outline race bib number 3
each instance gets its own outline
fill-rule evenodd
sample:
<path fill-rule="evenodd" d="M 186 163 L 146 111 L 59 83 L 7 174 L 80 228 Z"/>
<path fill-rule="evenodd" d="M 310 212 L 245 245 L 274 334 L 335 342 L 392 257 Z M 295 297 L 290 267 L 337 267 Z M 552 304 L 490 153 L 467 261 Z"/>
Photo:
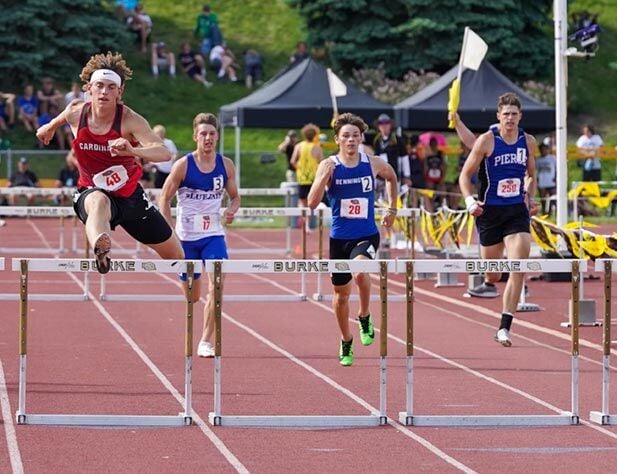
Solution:
<path fill-rule="evenodd" d="M 193 230 L 196 232 L 208 233 L 218 231 L 222 230 L 221 229 L 220 217 L 217 215 L 195 215 L 193 219 Z"/>
<path fill-rule="evenodd" d="M 352 219 L 368 219 L 368 198 L 353 198 L 351 199 L 341 199 L 341 216 Z"/>
<path fill-rule="evenodd" d="M 121 165 L 114 165 L 99 173 L 93 176 L 93 182 L 97 188 L 98 187 L 108 191 L 114 191 L 120 188 L 126 184 L 128 180 L 128 174 L 126 169 Z"/>
<path fill-rule="evenodd" d="M 497 195 L 501 197 L 508 198 L 518 196 L 520 195 L 520 188 L 521 182 L 519 178 L 515 178 L 511 179 L 504 179 L 499 181 L 498 184 Z"/>

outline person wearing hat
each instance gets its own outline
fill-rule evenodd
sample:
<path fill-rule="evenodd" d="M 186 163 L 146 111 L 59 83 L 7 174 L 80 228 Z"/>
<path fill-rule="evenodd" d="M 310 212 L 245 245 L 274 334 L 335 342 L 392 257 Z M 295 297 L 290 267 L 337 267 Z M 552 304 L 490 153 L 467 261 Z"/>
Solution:
<path fill-rule="evenodd" d="M 286 155 L 288 165 L 288 169 L 286 171 L 286 182 L 296 182 L 296 172 L 294 168 L 291 164 L 292 157 L 295 146 L 298 142 L 297 133 L 293 130 L 289 130 L 286 135 L 283 141 L 278 145 L 277 149 L 282 153 Z"/>
<path fill-rule="evenodd" d="M 373 143 L 374 154 L 378 156 L 392 166 L 397 175 L 397 181 L 408 186 L 411 186 L 409 159 L 408 161 L 406 146 L 404 140 L 394 132 L 392 119 L 386 113 L 379 115 L 377 122 L 378 131 Z M 383 195 L 385 185 L 383 179 L 378 179 L 376 186 L 376 191 L 379 197 Z"/>
<path fill-rule="evenodd" d="M 39 181 L 35 173 L 29 169 L 28 159 L 22 156 L 18 162 L 18 170 L 11 175 L 9 179 L 9 187 L 39 187 Z M 16 205 L 16 201 L 19 196 L 26 196 L 28 205 L 34 204 L 34 195 L 25 193 L 22 195 L 10 195 L 9 201 L 12 206 Z"/>
<path fill-rule="evenodd" d="M 175 77 L 176 73 L 176 67 L 175 56 L 173 52 L 167 50 L 166 44 L 163 41 L 152 45 L 151 64 L 153 76 L 158 78 L 159 70 L 167 69 L 172 77 Z"/>

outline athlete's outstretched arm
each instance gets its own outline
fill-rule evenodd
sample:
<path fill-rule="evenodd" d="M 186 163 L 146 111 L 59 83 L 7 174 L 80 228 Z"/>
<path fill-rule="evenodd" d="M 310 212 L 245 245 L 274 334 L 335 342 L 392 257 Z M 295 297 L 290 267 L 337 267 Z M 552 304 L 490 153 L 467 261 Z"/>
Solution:
<path fill-rule="evenodd" d="M 335 164 L 330 158 L 320 162 L 317 170 L 316 177 L 312 185 L 307 198 L 307 204 L 311 209 L 315 209 L 323 199 L 324 193 L 326 188 L 330 182 L 335 168 Z"/>
<path fill-rule="evenodd" d="M 38 129 L 36 133 L 37 138 L 46 145 L 48 145 L 55 133 L 57 129 L 67 123 L 70 125 L 74 135 L 76 134 L 79 118 L 84 102 L 81 100 L 76 99 L 69 103 L 63 111 L 49 122 Z"/>
<path fill-rule="evenodd" d="M 123 121 L 122 132 L 124 136 L 132 136 L 142 145 L 138 147 L 133 147 L 128 139 L 123 137 L 112 141 L 109 143 L 112 156 L 135 156 L 143 159 L 146 161 L 159 162 L 171 160 L 172 156 L 170 151 L 165 147 L 162 139 L 155 134 L 148 123 L 143 117 L 127 107 Z"/>
<path fill-rule="evenodd" d="M 234 162 L 230 159 L 224 156 L 224 163 L 227 175 L 226 191 L 229 197 L 230 201 L 224 213 L 225 220 L 226 224 L 232 224 L 235 215 L 241 204 L 241 198 L 239 193 L 235 176 L 236 172 Z"/>
<path fill-rule="evenodd" d="M 187 166 L 186 157 L 182 157 L 173 164 L 171 172 L 165 181 L 160 195 L 158 201 L 158 205 L 161 213 L 165 218 L 172 229 L 174 228 L 171 212 L 171 202 L 183 180 L 186 174 L 186 170 Z"/>

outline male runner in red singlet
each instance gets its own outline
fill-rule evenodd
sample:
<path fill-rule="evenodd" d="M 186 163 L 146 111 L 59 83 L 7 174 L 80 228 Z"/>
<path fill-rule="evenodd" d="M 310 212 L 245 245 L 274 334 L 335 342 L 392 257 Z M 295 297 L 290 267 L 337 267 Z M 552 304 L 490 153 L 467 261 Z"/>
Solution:
<path fill-rule="evenodd" d="M 85 89 L 91 96 L 90 103 L 77 100 L 70 103 L 65 110 L 50 122 L 37 130 L 37 137 L 47 145 L 58 128 L 68 123 L 75 137 L 73 146 L 78 162 L 79 174 L 78 189 L 73 198 L 75 211 L 86 227 L 86 235 L 93 246 L 99 273 L 107 273 L 110 268 L 111 239 L 109 232 L 119 225 L 138 241 L 150 247 L 164 259 L 183 259 L 184 255 L 181 245 L 169 225 L 139 185 L 142 169 L 135 158 L 156 162 L 169 161 L 170 153 L 143 117 L 121 103 L 125 82 L 131 78 L 132 73 L 119 53 L 93 55 L 82 71 L 80 77 L 86 83 Z"/>

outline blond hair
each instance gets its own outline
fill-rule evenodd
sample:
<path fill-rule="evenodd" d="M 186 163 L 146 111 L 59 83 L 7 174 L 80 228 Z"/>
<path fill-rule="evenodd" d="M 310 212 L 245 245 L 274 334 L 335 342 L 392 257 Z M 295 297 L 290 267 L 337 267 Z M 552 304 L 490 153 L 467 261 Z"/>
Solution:
<path fill-rule="evenodd" d="M 109 69 L 117 73 L 120 77 L 123 85 L 132 78 L 132 70 L 127 66 L 126 62 L 120 53 L 113 53 L 109 51 L 105 54 L 101 54 L 93 55 L 81 71 L 80 77 L 84 82 L 88 83 L 92 75 L 96 70 L 103 69 Z"/>

